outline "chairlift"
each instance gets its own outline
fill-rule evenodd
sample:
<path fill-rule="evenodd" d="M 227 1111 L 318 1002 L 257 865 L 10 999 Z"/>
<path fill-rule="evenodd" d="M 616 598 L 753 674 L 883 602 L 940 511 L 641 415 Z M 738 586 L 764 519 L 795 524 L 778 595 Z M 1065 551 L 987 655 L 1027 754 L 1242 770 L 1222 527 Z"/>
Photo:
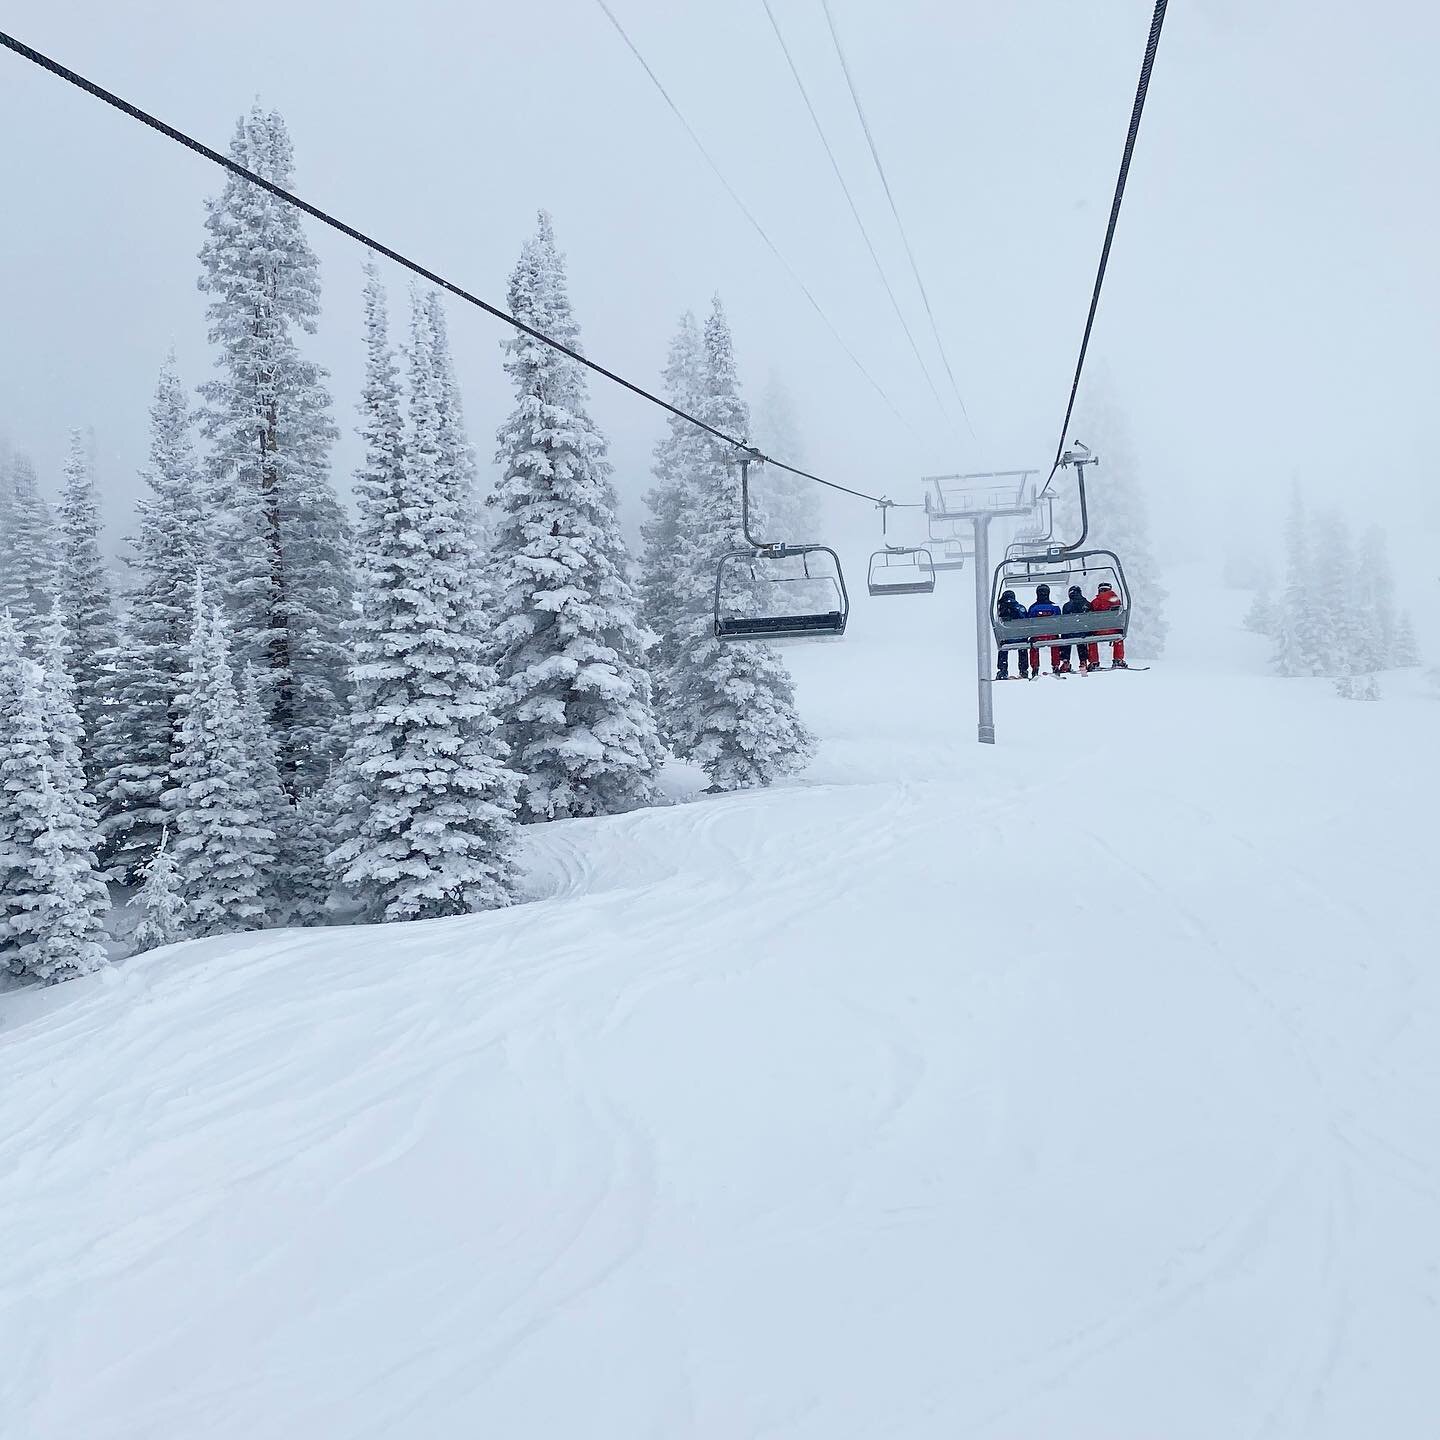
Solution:
<path fill-rule="evenodd" d="M 744 450 L 741 455 L 742 534 L 750 548 L 722 555 L 717 570 L 714 595 L 714 636 L 720 640 L 777 641 L 795 639 L 837 639 L 844 635 L 849 613 L 849 598 L 838 554 L 830 547 L 818 544 L 759 541 L 750 533 L 748 472 L 751 461 L 764 462 L 758 451 Z"/>
<path fill-rule="evenodd" d="M 1129 632 L 1132 598 L 1119 556 L 1105 548 L 1082 548 L 1089 532 L 1083 466 L 1095 461 L 1086 447 L 1077 446 L 1079 453 L 1067 452 L 1061 463 L 1075 465 L 1080 498 L 1081 534 L 1072 545 L 1051 545 L 1042 550 L 1015 554 L 1013 544 L 994 572 L 989 612 L 998 651 L 1026 650 L 1041 641 L 1058 637 L 1061 643 L 1084 639 L 1123 640 Z M 999 599 L 1005 592 L 1047 585 L 1056 604 L 1062 604 L 1069 589 L 1076 585 L 1092 600 L 1101 582 L 1109 585 L 1119 597 L 1119 608 L 1086 613 L 1001 620 L 997 614 Z M 1024 605 L 1033 597 L 1016 596 Z"/>
<path fill-rule="evenodd" d="M 873 553 L 870 558 L 867 579 L 868 593 L 873 596 L 932 594 L 936 586 L 934 558 L 929 548 L 886 545 L 882 550 Z"/>
<path fill-rule="evenodd" d="M 887 540 L 882 549 L 872 553 L 868 564 L 867 585 L 869 596 L 931 594 L 935 588 L 935 566 L 932 551 L 928 547 L 890 544 Z M 882 536 L 888 534 L 888 512 L 895 502 L 883 499 L 879 504 L 882 516 Z"/>
<path fill-rule="evenodd" d="M 972 552 L 967 550 L 963 541 L 958 539 L 945 542 L 939 546 L 932 562 L 932 569 L 939 571 L 955 571 L 963 569 L 967 559 L 972 558 Z"/>

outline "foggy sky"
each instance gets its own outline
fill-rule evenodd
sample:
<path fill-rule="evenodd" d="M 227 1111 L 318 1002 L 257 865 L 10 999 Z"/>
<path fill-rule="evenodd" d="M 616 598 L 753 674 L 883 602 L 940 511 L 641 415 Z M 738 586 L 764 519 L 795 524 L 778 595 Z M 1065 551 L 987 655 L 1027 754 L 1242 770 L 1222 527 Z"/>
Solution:
<path fill-rule="evenodd" d="M 1151 0 L 832 0 L 847 50 L 974 425 L 974 436 L 939 415 L 856 231 L 758 0 L 612 0 L 613 8 L 740 193 L 910 425 L 900 423 L 860 375 L 710 173 L 593 0 L 211 4 L 9 1 L 3 27 L 220 149 L 253 97 L 283 112 L 295 142 L 299 193 L 496 302 L 538 207 L 552 212 L 588 353 L 646 384 L 655 382 L 679 311 L 725 297 L 751 399 L 773 369 L 792 389 L 811 463 L 841 481 L 915 500 L 921 473 L 1049 463 L 1068 389 L 1151 10 Z M 1434 6 L 1403 0 L 1385 15 L 1344 0 L 1175 0 L 1170 9 L 1092 351 L 1094 370 L 1127 413 L 1160 529 L 1190 546 L 1234 523 L 1235 505 L 1268 518 L 1298 473 L 1319 497 L 1381 507 L 1398 530 L 1435 524 L 1427 430 L 1440 372 L 1440 295 L 1433 276 L 1440 121 L 1431 72 L 1440 26 Z M 147 411 L 158 365 L 172 342 L 189 386 L 211 373 L 197 276 L 204 200 L 222 185 L 215 168 L 5 52 L 0 60 L 0 434 L 31 453 L 53 495 L 70 425 L 94 426 L 110 532 L 123 533 L 145 455 Z M 815 0 L 773 3 L 943 398 L 948 387 Z M 361 361 L 359 247 L 306 221 L 322 265 L 325 316 L 309 352 L 329 368 L 339 425 L 336 484 L 348 486 Z M 488 471 L 495 428 L 510 405 L 498 322 L 450 301 L 450 323 L 473 442 Z M 592 378 L 593 412 L 608 435 L 631 528 L 662 419 L 638 401 Z M 877 530 L 873 511 L 830 509 L 845 532 Z M 394 320 L 403 322 L 406 276 L 385 266 Z M 1084 396 L 1072 433 L 1085 438 Z"/>

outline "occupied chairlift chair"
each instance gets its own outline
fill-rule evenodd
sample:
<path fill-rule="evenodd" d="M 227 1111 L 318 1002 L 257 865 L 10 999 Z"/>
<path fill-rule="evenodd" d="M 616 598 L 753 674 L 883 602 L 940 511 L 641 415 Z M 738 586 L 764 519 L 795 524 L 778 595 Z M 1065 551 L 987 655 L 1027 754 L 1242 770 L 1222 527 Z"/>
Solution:
<path fill-rule="evenodd" d="M 1075 466 L 1079 491 L 1081 534 L 1073 543 L 1015 555 L 1008 553 L 994 571 L 989 611 L 998 651 L 1028 650 L 1038 642 L 1058 637 L 1059 641 L 1124 639 L 1129 629 L 1131 598 L 1120 558 L 1110 550 L 1082 548 L 1089 531 L 1083 466 L 1095 461 L 1086 447 L 1076 445 L 1079 453 L 1067 451 L 1060 464 Z M 1068 615 L 1001 620 L 997 613 L 999 599 L 1005 591 L 1047 584 L 1056 603 L 1061 604 L 1070 586 L 1079 585 L 1091 599 L 1100 582 L 1109 582 L 1121 600 L 1117 609 Z"/>
<path fill-rule="evenodd" d="M 757 450 L 741 452 L 742 533 L 750 549 L 726 553 L 718 564 L 714 594 L 714 636 L 722 641 L 761 641 L 838 639 L 844 635 L 849 614 L 849 598 L 838 554 L 830 547 L 813 543 L 768 542 L 756 539 L 750 532 L 749 501 L 749 465 L 764 459 Z"/>
<path fill-rule="evenodd" d="M 933 593 L 936 585 L 935 565 L 931 550 L 923 546 L 892 545 L 886 542 L 884 548 L 870 555 L 867 576 L 867 590 L 871 597 L 926 594 Z M 884 501 L 880 506 L 882 513 L 882 535 L 888 534 L 888 511 L 894 502 Z"/>

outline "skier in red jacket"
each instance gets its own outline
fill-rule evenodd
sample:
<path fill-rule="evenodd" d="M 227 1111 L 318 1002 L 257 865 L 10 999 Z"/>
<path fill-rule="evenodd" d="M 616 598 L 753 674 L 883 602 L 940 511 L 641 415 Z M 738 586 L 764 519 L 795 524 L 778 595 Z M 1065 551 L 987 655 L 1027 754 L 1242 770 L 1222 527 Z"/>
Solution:
<path fill-rule="evenodd" d="M 1097 594 L 1090 603 L 1091 612 L 1121 609 L 1121 599 L 1109 582 L 1102 582 L 1098 587 Z M 1124 637 L 1112 640 L 1112 668 L 1128 668 L 1125 654 Z M 1099 668 L 1099 643 L 1091 643 L 1088 647 L 1088 662 L 1091 668 Z M 1113 632 L 1096 632 L 1102 634 L 1120 634 Z"/>

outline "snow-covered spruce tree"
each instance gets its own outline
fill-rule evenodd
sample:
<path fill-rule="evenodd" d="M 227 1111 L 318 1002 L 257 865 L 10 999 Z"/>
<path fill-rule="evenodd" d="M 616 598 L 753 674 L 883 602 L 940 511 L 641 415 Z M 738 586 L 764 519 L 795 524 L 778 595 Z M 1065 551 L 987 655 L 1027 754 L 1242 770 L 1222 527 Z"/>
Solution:
<path fill-rule="evenodd" d="M 1408 668 L 1420 665 L 1421 659 L 1413 623 L 1409 611 L 1401 611 L 1396 623 L 1394 643 L 1391 662 L 1394 666 Z"/>
<path fill-rule="evenodd" d="M 1354 579 L 1354 558 L 1348 529 L 1343 518 L 1336 510 L 1326 510 L 1316 518 L 1312 551 L 1314 569 L 1311 578 L 1311 608 L 1320 656 L 1318 673 L 1328 675 L 1359 674 L 1365 672 L 1361 654 L 1363 631 L 1352 590 Z"/>
<path fill-rule="evenodd" d="M 1168 595 L 1151 548 L 1149 521 L 1142 474 L 1122 411 L 1108 396 L 1089 401 L 1076 428 L 1100 456 L 1100 463 L 1086 471 L 1086 493 L 1090 529 L 1087 543 L 1117 552 L 1123 564 L 1133 600 L 1127 649 L 1132 656 L 1151 657 L 1162 655 L 1169 627 L 1165 612 Z M 1066 517 L 1067 534 L 1078 532 L 1078 503 L 1069 497 L 1076 491 L 1071 477 L 1062 485 L 1057 477 L 1057 487 L 1067 494 L 1061 510 Z"/>
<path fill-rule="evenodd" d="M 677 567 L 680 547 L 679 520 L 683 482 L 696 461 L 700 431 L 677 416 L 666 415 L 666 432 L 655 448 L 652 472 L 656 484 L 643 496 L 649 515 L 641 524 L 640 596 L 642 620 L 657 638 L 648 655 L 655 713 L 662 735 L 670 739 L 668 673 L 674 659 L 678 620 Z M 662 393 L 673 404 L 694 414 L 703 396 L 703 347 L 699 327 L 692 312 L 682 314 L 662 376 Z"/>
<path fill-rule="evenodd" d="M 71 431 L 70 447 L 64 470 L 64 484 L 58 512 L 58 553 L 56 601 L 65 618 L 71 641 L 71 666 L 76 688 L 76 705 L 84 730 L 83 752 L 87 777 L 94 781 L 100 772 L 95 752 L 104 717 L 118 635 L 110 584 L 100 545 L 101 524 L 92 468 L 84 435 L 77 429 Z"/>
<path fill-rule="evenodd" d="M 522 776 L 521 815 L 531 821 L 615 813 L 651 802 L 661 754 L 644 655 L 651 638 L 639 620 L 639 599 L 628 575 L 629 559 L 619 525 L 604 438 L 589 416 L 584 371 L 574 360 L 522 333 L 507 341 L 506 369 L 515 385 L 517 404 L 497 435 L 502 476 L 497 485 L 492 557 L 496 611 L 495 639 L 503 697 L 504 736 Z M 507 300 L 512 315 L 575 350 L 581 343 L 549 217 L 543 213 L 511 276 Z"/>
<path fill-rule="evenodd" d="M 160 840 L 155 852 L 143 869 L 143 882 L 139 897 L 142 917 L 131 936 L 134 954 L 167 945 L 177 943 L 188 937 L 180 874 L 168 844 L 168 830 L 162 830 Z"/>
<path fill-rule="evenodd" d="M 179 698 L 182 718 L 175 776 L 175 857 L 180 874 L 190 932 L 201 936 L 262 927 L 266 920 L 265 898 L 277 838 L 264 823 L 264 805 L 253 784 L 240 709 L 232 672 L 227 624 L 220 606 L 207 604 L 203 585 L 197 576 L 185 689 Z"/>
<path fill-rule="evenodd" d="M 816 540 L 821 528 L 818 487 L 776 467 L 766 467 L 758 475 L 757 489 L 765 508 L 771 517 L 773 534 L 778 538 L 793 542 Z M 772 372 L 756 406 L 750 439 L 764 452 L 791 465 L 804 468 L 805 454 L 791 394 L 777 373 Z"/>
<path fill-rule="evenodd" d="M 266 881 L 262 892 L 268 924 L 282 924 L 289 916 L 291 888 L 289 866 L 295 828 L 295 813 L 280 780 L 277 752 L 254 668 L 248 661 L 242 668 L 238 690 L 240 739 L 245 763 L 245 782 L 256 798 L 260 827 L 273 836 L 267 853 L 263 842 L 257 843 L 255 854 Z"/>
<path fill-rule="evenodd" d="M 203 431 L 212 443 L 211 471 L 223 595 L 234 629 L 236 659 L 255 665 L 279 749 L 282 779 L 292 793 L 322 783 L 337 750 L 346 706 L 347 628 L 352 615 L 348 525 L 328 478 L 328 451 L 335 434 L 322 369 L 300 355 L 296 333 L 314 333 L 320 306 L 318 265 L 293 208 L 240 178 L 230 175 L 220 196 L 209 202 L 200 286 L 208 295 L 209 338 L 219 346 L 219 377 L 203 386 Z M 294 152 L 281 116 L 255 106 L 238 124 L 230 152 L 236 161 L 285 189 L 292 184 Z"/>
<path fill-rule="evenodd" d="M 769 647 L 760 643 L 716 641 L 713 631 L 713 581 L 720 558 L 742 542 L 739 471 L 728 446 L 705 436 L 681 481 L 674 658 L 669 674 L 673 739 L 677 752 L 702 767 L 716 790 L 730 790 L 766 784 L 802 768 L 813 752 L 814 738 L 795 711 L 793 683 L 780 657 Z M 718 296 L 704 330 L 704 365 L 699 417 L 726 433 L 744 437 L 748 430 L 748 414 L 740 390 L 729 327 Z"/>
<path fill-rule="evenodd" d="M 0 478 L 8 493 L 8 525 L 3 537 L 6 559 L 0 596 L 0 612 L 9 611 L 25 640 L 34 641 L 53 600 L 56 579 L 53 529 L 49 507 L 40 493 L 34 466 L 27 456 L 17 453 L 11 458 L 8 475 Z"/>
<path fill-rule="evenodd" d="M 175 702 L 186 677 L 196 575 L 213 564 L 210 521 L 192 441 L 187 400 L 171 354 L 162 366 L 152 404 L 149 464 L 142 474 L 147 490 L 135 507 L 138 523 L 129 564 L 133 579 L 111 682 L 113 699 L 96 742 L 102 772 L 97 785 L 110 874 L 132 883 L 157 849 L 166 820 L 165 797 L 172 788 L 180 718 Z"/>
<path fill-rule="evenodd" d="M 1362 538 L 1353 586 L 1354 606 L 1364 654 L 1364 670 L 1371 671 L 1384 669 L 1395 663 L 1397 621 L 1394 600 L 1394 584 L 1385 532 L 1379 525 L 1371 525 Z"/>
<path fill-rule="evenodd" d="M 100 838 L 96 802 L 88 787 L 84 766 L 84 729 L 77 705 L 78 688 L 74 678 L 75 646 L 61 610 L 56 606 L 43 624 L 37 656 L 41 665 L 43 710 L 46 719 L 52 760 L 52 781 L 64 800 L 81 817 L 92 850 L 98 847 Z"/>
<path fill-rule="evenodd" d="M 343 784 L 344 768 L 343 761 L 325 783 L 298 796 L 290 812 L 288 828 L 284 840 L 285 876 L 288 906 L 288 923 L 297 926 L 316 926 L 331 923 L 336 918 L 330 908 L 337 884 L 328 857 L 349 833 L 352 805 Z"/>
<path fill-rule="evenodd" d="M 0 950 L 13 973 L 51 983 L 91 971 L 105 963 L 103 920 L 110 902 L 94 856 L 97 837 L 93 811 L 86 802 L 76 740 L 80 726 L 71 700 L 68 674 L 57 675 L 23 656 L 20 633 L 9 615 L 0 614 Z M 53 664 L 53 631 L 46 664 Z"/>
<path fill-rule="evenodd" d="M 475 600 L 482 623 L 488 623 L 491 594 L 488 560 L 491 539 L 488 520 L 476 490 L 477 462 L 465 423 L 463 401 L 452 358 L 443 298 L 438 292 L 429 292 L 425 298 L 430 348 L 438 408 L 437 435 L 442 472 L 462 503 L 465 522 L 476 552 L 483 562 L 474 578 Z"/>
<path fill-rule="evenodd" d="M 1272 666 L 1277 674 L 1290 677 L 1323 674 L 1323 639 L 1314 610 L 1313 550 L 1309 519 L 1298 485 L 1293 488 L 1285 532 L 1285 569 L 1284 584 L 1276 616 L 1274 636 L 1276 643 Z"/>
<path fill-rule="evenodd" d="M 11 553 L 15 526 L 15 499 L 12 472 L 12 452 L 4 435 L 0 433 L 0 611 L 6 608 L 14 586 L 13 558 Z"/>
<path fill-rule="evenodd" d="M 1258 634 L 1273 638 L 1276 633 L 1277 620 L 1275 602 L 1269 587 L 1256 591 L 1243 619 L 1243 623 L 1246 629 Z"/>
<path fill-rule="evenodd" d="M 417 293 L 413 305 L 409 428 L 402 427 L 398 380 L 389 341 L 383 291 L 372 271 L 365 290 L 367 363 L 361 406 L 364 461 L 359 475 L 361 618 L 356 627 L 350 742 L 337 790 L 351 804 L 343 842 L 328 856 L 333 872 L 357 903 L 362 919 L 401 920 L 467 913 L 508 904 L 515 892 L 514 813 L 517 778 L 506 767 L 497 728 L 495 671 L 485 663 L 482 624 L 475 605 L 479 565 L 468 476 L 445 462 L 444 371 L 437 363 L 428 302 Z"/>

